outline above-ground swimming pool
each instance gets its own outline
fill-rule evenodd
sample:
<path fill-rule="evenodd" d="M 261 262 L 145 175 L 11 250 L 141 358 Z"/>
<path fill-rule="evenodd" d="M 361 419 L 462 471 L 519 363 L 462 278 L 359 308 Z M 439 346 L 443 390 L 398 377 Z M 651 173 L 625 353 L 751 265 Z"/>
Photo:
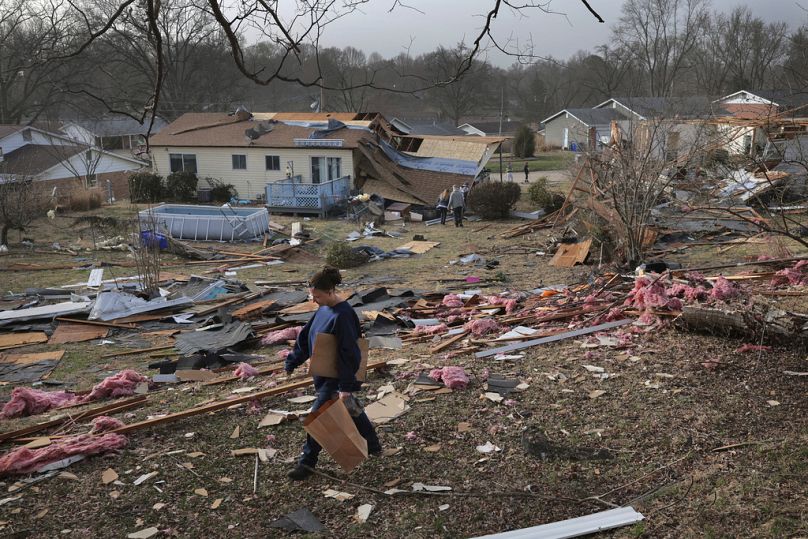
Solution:
<path fill-rule="evenodd" d="M 139 212 L 142 227 L 153 228 L 149 225 L 153 220 L 158 231 L 166 233 L 173 238 L 204 241 L 221 241 L 248 240 L 260 237 L 269 229 L 269 214 L 266 208 L 250 207 L 246 208 L 169 204 L 164 204 Z"/>

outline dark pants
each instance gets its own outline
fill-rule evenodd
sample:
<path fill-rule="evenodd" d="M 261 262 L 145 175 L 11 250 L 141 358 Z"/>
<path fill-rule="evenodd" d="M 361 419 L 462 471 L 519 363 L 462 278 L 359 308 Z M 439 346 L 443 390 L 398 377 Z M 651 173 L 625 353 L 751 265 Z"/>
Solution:
<path fill-rule="evenodd" d="M 444 225 L 446 224 L 447 211 L 447 207 L 438 207 L 438 212 L 441 220 L 441 224 Z"/>
<path fill-rule="evenodd" d="M 381 446 L 373 425 L 364 411 L 357 417 L 352 418 L 360 434 L 367 440 L 369 453 L 379 450 Z M 321 445 L 313 438 L 308 433 L 299 462 L 299 463 L 310 467 L 315 467 L 317 463 L 319 454 L 322 449 Z M 312 411 L 317 410 L 326 403 L 336 397 L 338 391 L 335 385 L 326 382 L 317 392 L 317 398 L 312 407 Z"/>
<path fill-rule="evenodd" d="M 461 207 L 455 207 L 457 208 L 453 208 L 453 212 L 454 222 L 456 227 L 462 227 L 462 220 L 463 208 Z"/>

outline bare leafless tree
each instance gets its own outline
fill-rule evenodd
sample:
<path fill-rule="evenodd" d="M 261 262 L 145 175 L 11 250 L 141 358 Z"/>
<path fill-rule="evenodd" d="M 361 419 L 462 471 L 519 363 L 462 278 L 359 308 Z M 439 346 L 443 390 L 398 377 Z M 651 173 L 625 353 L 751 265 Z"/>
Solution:
<path fill-rule="evenodd" d="M 47 200 L 44 191 L 32 177 L 18 175 L 13 177 L 0 178 L 0 245 L 8 245 L 8 232 L 13 229 L 22 232 L 35 220 L 44 216 Z"/>
<path fill-rule="evenodd" d="M 698 43 L 698 37 L 703 30 L 708 19 L 707 0 L 628 0 L 623 4 L 621 20 L 613 29 L 614 40 L 644 68 L 647 81 L 647 96 L 664 96 L 675 95 L 677 90 L 676 85 L 689 66 L 689 59 Z"/>

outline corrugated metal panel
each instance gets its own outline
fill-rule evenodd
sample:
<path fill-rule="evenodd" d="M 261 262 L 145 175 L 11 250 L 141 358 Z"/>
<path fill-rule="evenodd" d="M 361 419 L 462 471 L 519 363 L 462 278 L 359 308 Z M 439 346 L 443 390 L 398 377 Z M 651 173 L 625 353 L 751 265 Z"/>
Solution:
<path fill-rule="evenodd" d="M 543 525 L 490 535 L 482 536 L 474 539 L 564 539 L 578 537 L 635 523 L 643 520 L 644 516 L 630 507 L 624 507 L 616 509 Z"/>

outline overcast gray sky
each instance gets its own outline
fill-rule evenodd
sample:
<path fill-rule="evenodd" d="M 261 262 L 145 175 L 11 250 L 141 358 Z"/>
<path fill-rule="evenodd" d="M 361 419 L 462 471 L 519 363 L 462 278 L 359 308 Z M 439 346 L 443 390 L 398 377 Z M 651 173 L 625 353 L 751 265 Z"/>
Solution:
<path fill-rule="evenodd" d="M 404 4 L 415 9 L 398 6 L 390 12 L 395 0 L 373 0 L 361 8 L 362 13 L 354 13 L 329 25 L 321 41 L 322 45 L 341 47 L 352 46 L 367 53 L 378 52 L 388 59 L 408 49 L 413 56 L 434 50 L 439 44 L 450 47 L 465 39 L 468 44 L 473 40 L 485 20 L 481 15 L 494 6 L 494 0 L 403 0 Z M 563 59 L 582 49 L 590 50 L 610 40 L 610 27 L 619 18 L 622 2 L 618 0 L 590 0 L 590 4 L 605 19 L 606 23 L 598 23 L 579 0 L 553 0 L 549 5 L 558 14 L 547 14 L 535 9 L 527 10 L 521 16 L 504 7 L 494 24 L 494 34 L 503 44 L 510 38 L 521 44 L 532 38 L 536 54 Z M 767 21 L 785 21 L 793 28 L 808 22 L 808 0 L 760 0 L 749 2 L 734 0 L 712 0 L 712 10 L 726 12 L 738 5 L 747 5 L 755 15 Z M 507 67 L 514 59 L 491 53 L 488 61 Z"/>

